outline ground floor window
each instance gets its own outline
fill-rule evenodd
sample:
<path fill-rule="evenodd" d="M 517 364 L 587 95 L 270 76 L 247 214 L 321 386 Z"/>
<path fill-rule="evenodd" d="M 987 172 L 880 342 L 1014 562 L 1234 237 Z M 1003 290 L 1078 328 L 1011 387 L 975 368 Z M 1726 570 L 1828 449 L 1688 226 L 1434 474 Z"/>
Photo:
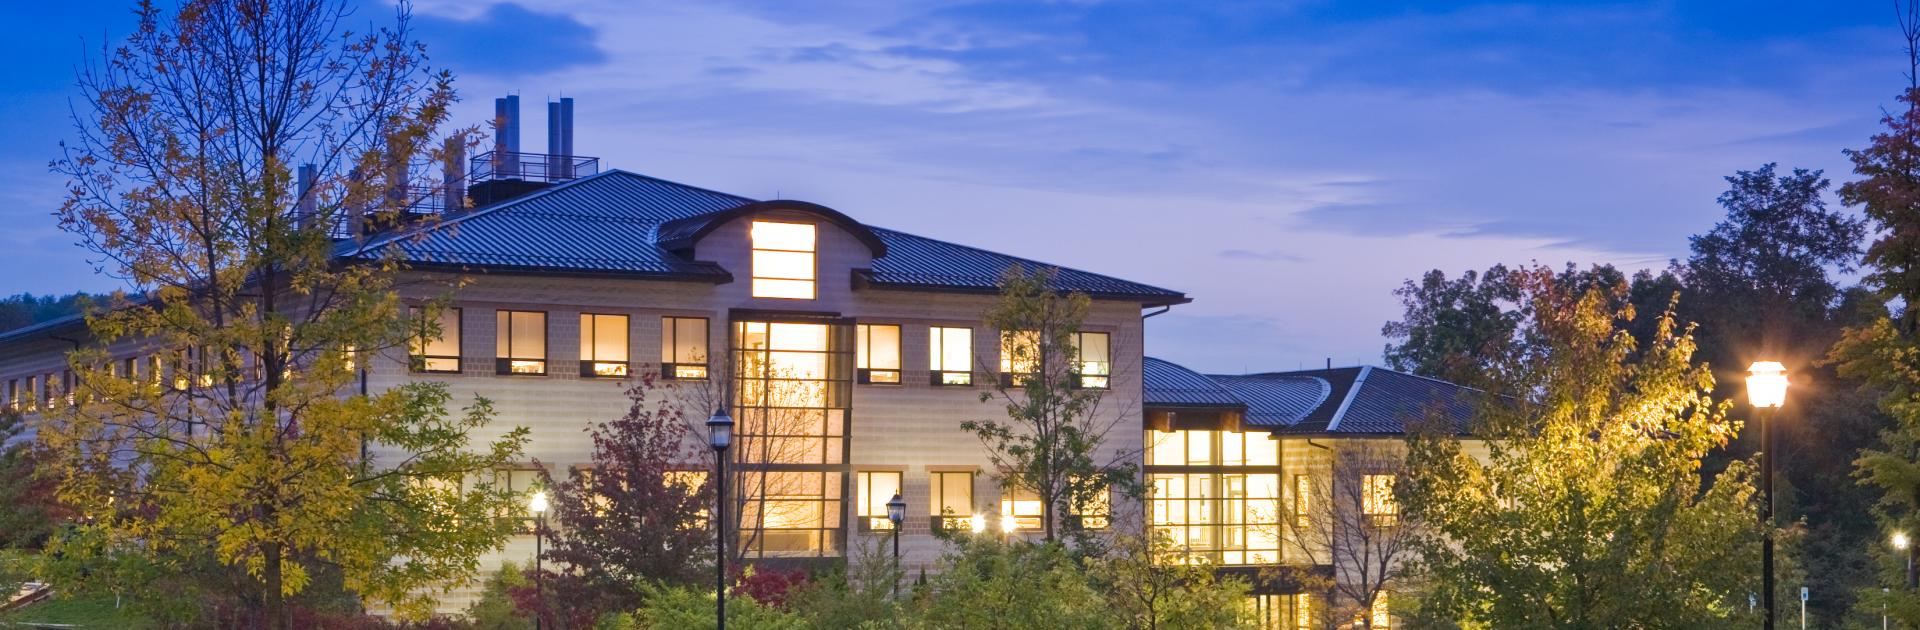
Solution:
<path fill-rule="evenodd" d="M 1209 472 L 1175 473 L 1156 472 L 1149 474 L 1150 497 L 1150 517 L 1156 530 L 1167 535 L 1174 545 L 1223 565 L 1271 564 L 1281 560 L 1280 486 L 1278 473 L 1223 473 Z"/>
<path fill-rule="evenodd" d="M 860 519 L 860 526 L 863 531 L 881 531 L 893 529 L 892 521 L 888 518 L 887 503 L 902 491 L 902 473 L 898 471 L 862 471 L 857 474 L 857 515 Z"/>
<path fill-rule="evenodd" d="M 1258 628 L 1265 630 L 1310 630 L 1315 628 L 1311 596 L 1306 594 L 1267 594 L 1250 596 L 1248 603 Z"/>
<path fill-rule="evenodd" d="M 739 525 L 740 547 L 748 557 L 801 557 L 836 556 L 842 554 L 843 473 L 826 471 L 750 471 L 740 475 L 740 487 L 731 490 L 741 508 Z"/>

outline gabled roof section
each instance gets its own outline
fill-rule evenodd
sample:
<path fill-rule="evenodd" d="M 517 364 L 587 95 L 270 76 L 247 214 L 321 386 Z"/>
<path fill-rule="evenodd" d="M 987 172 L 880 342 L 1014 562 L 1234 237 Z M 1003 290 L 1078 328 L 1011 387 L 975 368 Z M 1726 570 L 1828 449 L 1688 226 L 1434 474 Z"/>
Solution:
<path fill-rule="evenodd" d="M 1480 391 L 1459 385 L 1379 367 L 1367 366 L 1240 375 L 1205 375 L 1164 360 L 1147 358 L 1143 365 L 1144 405 L 1150 407 L 1174 408 L 1204 406 L 1244 408 L 1246 426 L 1270 429 L 1277 435 L 1402 436 L 1414 426 L 1436 416 L 1449 420 L 1457 434 L 1467 434 Z"/>
<path fill-rule="evenodd" d="M 1245 408 L 1245 404 L 1212 379 L 1174 363 L 1148 356 L 1143 362 L 1144 405 L 1155 407 L 1210 407 Z"/>
<path fill-rule="evenodd" d="M 739 218 L 763 212 L 782 210 L 804 212 L 818 216 L 850 233 L 868 247 L 875 258 L 885 257 L 887 251 L 884 242 L 868 227 L 842 213 L 822 205 L 796 200 L 771 200 L 744 204 L 730 209 L 673 220 L 659 225 L 657 239 L 664 248 L 677 252 L 690 252 L 696 242 L 722 225 Z"/>
<path fill-rule="evenodd" d="M 390 252 L 414 266 L 477 272 L 632 276 L 712 282 L 731 281 L 728 271 L 691 257 L 690 244 L 731 219 L 760 211 L 791 210 L 813 213 L 855 235 L 875 254 L 869 269 L 855 271 L 855 286 L 881 289 L 989 293 L 997 291 L 1002 272 L 1016 264 L 1036 269 L 1057 266 L 866 225 L 826 206 L 793 200 L 760 201 L 627 172 L 615 169 L 574 180 L 507 201 L 447 217 L 424 226 L 375 237 L 364 243 L 343 242 L 338 254 L 347 259 L 373 259 Z M 1136 300 L 1149 307 L 1190 302 L 1184 293 L 1074 269 L 1060 268 L 1056 290 L 1085 292 L 1094 298 Z"/>

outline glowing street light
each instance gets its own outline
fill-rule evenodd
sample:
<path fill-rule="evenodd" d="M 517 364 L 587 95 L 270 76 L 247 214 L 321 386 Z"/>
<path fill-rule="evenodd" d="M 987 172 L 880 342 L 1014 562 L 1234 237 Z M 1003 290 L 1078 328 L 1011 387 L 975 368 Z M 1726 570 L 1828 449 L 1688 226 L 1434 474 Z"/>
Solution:
<path fill-rule="evenodd" d="M 1775 449 L 1772 426 L 1773 417 L 1784 404 L 1789 381 L 1784 365 L 1776 361 L 1758 361 L 1750 365 L 1747 381 L 1749 402 L 1755 408 L 1761 431 L 1762 494 L 1761 517 L 1763 528 L 1762 570 L 1763 574 L 1762 594 L 1765 606 L 1764 629 L 1773 630 L 1775 617 L 1773 556 L 1774 544 L 1772 529 L 1773 499 L 1772 481 Z"/>
<path fill-rule="evenodd" d="M 987 524 L 985 515 L 976 513 L 970 519 L 970 524 L 972 532 L 976 534 L 984 533 L 987 528 Z"/>
<path fill-rule="evenodd" d="M 543 558 L 543 544 L 545 524 L 545 514 L 549 507 L 547 493 L 543 490 L 536 490 L 528 498 L 528 511 L 537 518 L 536 531 L 536 611 L 535 626 L 536 630 L 541 629 L 544 617 Z"/>
<path fill-rule="evenodd" d="M 1018 531 L 1018 520 L 1010 515 L 1001 517 L 1001 527 L 1003 534 L 1011 535 Z"/>
<path fill-rule="evenodd" d="M 1908 536 L 1905 532 L 1895 532 L 1892 536 L 1891 543 L 1895 549 L 1903 552 L 1907 557 L 1907 589 L 1913 589 L 1920 580 L 1920 574 L 1916 574 L 1915 567 L 1915 551 Z"/>

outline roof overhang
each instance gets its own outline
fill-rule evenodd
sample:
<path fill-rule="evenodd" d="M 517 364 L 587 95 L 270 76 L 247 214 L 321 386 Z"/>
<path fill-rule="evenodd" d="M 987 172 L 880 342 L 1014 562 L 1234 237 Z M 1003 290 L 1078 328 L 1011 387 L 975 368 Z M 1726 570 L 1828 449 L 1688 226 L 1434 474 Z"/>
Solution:
<path fill-rule="evenodd" d="M 667 250 L 678 252 L 690 252 L 697 242 L 721 226 L 738 219 L 763 213 L 781 211 L 806 213 L 817 216 L 849 233 L 868 247 L 874 259 L 885 256 L 886 246 L 879 236 L 865 225 L 838 211 L 822 205 L 798 200 L 772 200 L 749 203 L 729 209 L 666 222 L 658 228 L 661 235 L 660 245 Z"/>

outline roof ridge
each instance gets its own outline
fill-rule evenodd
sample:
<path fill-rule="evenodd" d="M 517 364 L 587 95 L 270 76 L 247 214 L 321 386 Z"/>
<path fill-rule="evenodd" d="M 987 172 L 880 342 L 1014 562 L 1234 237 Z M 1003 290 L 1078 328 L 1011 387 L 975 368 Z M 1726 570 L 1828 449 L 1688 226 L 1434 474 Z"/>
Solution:
<path fill-rule="evenodd" d="M 1337 432 L 1339 425 L 1357 397 L 1371 371 L 1371 366 L 1361 366 L 1359 372 L 1350 386 L 1345 398 L 1330 418 L 1326 430 L 1330 433 Z"/>
<path fill-rule="evenodd" d="M 442 214 L 438 221 L 380 235 L 378 239 L 369 239 L 359 247 L 349 251 L 345 255 L 363 254 L 390 245 L 403 238 L 434 231 L 446 226 L 461 223 L 473 218 L 493 214 L 503 209 L 590 181 L 594 181 L 615 173 L 626 173 L 617 169 L 611 169 L 593 174 L 565 181 L 488 205 L 469 209 L 465 212 Z"/>
<path fill-rule="evenodd" d="M 721 196 L 744 200 L 749 203 L 763 201 L 763 200 L 689 184 L 617 168 L 611 168 L 601 173 L 617 173 L 679 187 L 690 189 Z"/>

